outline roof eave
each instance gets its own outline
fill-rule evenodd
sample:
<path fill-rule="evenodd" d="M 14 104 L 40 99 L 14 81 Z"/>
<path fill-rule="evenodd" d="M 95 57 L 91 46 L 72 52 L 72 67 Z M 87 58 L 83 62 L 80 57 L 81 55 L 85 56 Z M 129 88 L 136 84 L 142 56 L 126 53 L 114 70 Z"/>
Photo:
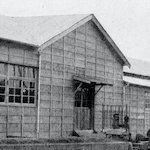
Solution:
<path fill-rule="evenodd" d="M 4 38 L 0 37 L 0 40 L 3 40 L 13 42 L 20 44 L 24 44 L 23 45 L 34 47 L 37 48 L 41 47 L 39 45 L 31 44 L 32 43 L 23 42 L 15 40 Z"/>
<path fill-rule="evenodd" d="M 95 14 L 92 14 L 93 18 L 92 16 L 92 21 L 95 23 L 98 28 L 103 34 L 111 45 L 112 45 L 119 55 L 123 61 L 124 62 L 124 66 L 128 66 L 130 69 L 131 65 L 124 55 L 115 43 L 109 35 L 105 30 L 102 25 L 101 25 L 97 19 L 94 15 Z"/>

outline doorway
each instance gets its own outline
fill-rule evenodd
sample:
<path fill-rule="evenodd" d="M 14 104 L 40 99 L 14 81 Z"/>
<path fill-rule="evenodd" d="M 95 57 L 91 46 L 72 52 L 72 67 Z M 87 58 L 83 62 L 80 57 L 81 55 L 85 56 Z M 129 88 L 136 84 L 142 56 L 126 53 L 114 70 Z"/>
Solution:
<path fill-rule="evenodd" d="M 93 99 L 94 91 L 91 89 L 93 89 L 91 85 L 91 84 L 82 83 L 82 86 L 80 86 L 75 94 L 75 98 L 74 111 L 74 128 L 80 130 L 91 130 L 93 127 L 93 110 L 94 110 L 93 106 L 94 98 Z M 95 90 L 95 85 L 94 88 Z"/>

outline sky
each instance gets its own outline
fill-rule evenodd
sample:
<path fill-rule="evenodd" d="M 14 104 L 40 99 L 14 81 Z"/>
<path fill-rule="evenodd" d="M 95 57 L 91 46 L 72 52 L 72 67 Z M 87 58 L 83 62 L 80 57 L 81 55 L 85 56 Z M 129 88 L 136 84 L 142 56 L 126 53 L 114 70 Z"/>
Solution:
<path fill-rule="evenodd" d="M 53 15 L 76 14 L 94 14 L 107 32 L 111 37 L 126 57 L 131 57 L 148 61 L 150 61 L 150 0 L 0 0 L 0 15 L 15 16 L 34 16 Z"/>

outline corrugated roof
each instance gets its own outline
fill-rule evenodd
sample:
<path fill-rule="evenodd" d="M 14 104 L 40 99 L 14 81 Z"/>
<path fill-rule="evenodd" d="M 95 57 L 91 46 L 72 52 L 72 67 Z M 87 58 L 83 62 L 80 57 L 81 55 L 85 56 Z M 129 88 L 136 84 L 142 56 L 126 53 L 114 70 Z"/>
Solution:
<path fill-rule="evenodd" d="M 131 66 L 130 68 L 126 67 L 124 67 L 124 72 L 135 74 L 146 76 L 150 76 L 150 62 L 136 59 L 130 58 L 128 58 L 129 62 L 130 62 Z"/>
<path fill-rule="evenodd" d="M 150 87 L 150 80 L 143 79 L 132 77 L 127 76 L 123 76 L 123 80 L 126 82 L 133 84 L 138 85 L 149 87 Z"/>

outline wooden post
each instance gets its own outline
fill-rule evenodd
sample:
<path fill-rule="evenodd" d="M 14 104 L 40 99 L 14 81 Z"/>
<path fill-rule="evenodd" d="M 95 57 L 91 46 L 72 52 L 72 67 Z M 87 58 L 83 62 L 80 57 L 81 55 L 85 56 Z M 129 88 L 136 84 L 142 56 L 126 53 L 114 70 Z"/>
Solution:
<path fill-rule="evenodd" d="M 5 81 L 7 89 L 6 90 L 6 100 L 5 98 L 7 107 L 6 121 L 6 137 L 10 136 L 8 134 L 8 127 L 9 129 L 8 125 L 9 121 L 8 123 L 9 119 L 9 104 L 8 106 L 9 102 L 9 86 L 8 88 L 9 80 L 9 70 L 7 67 L 8 71 L 8 74 L 6 82 Z"/>
<path fill-rule="evenodd" d="M 6 92 L 6 98 L 7 110 L 6 123 L 6 137 L 10 136 L 9 135 L 8 131 L 9 125 L 8 127 L 9 123 L 9 85 L 8 87 L 9 81 L 9 67 L 7 64 L 7 70 L 8 68 L 7 74 L 8 72 L 7 76 L 6 87 L 7 87 Z M 8 63 L 9 61 L 9 50 L 10 52 L 9 43 L 8 45 Z"/>
<path fill-rule="evenodd" d="M 21 115 L 21 137 L 23 137 L 23 131 L 24 127 L 23 129 L 24 123 L 24 107 L 22 105 L 21 110 L 22 114 Z"/>
<path fill-rule="evenodd" d="M 137 106 L 136 119 L 136 133 L 137 135 L 138 125 L 138 103 L 139 99 L 138 92 L 139 92 L 138 87 L 136 87 L 137 89 Z"/>
<path fill-rule="evenodd" d="M 21 93 L 21 137 L 23 137 L 23 134 L 24 130 L 23 132 L 24 127 L 23 129 L 24 125 L 24 112 L 23 99 L 23 80 L 21 83 L 21 90 L 22 88 Z M 24 55 L 23 59 L 23 63 L 25 66 L 26 57 L 26 53 L 24 49 L 24 54 L 22 55 Z M 37 79 L 37 76 L 36 77 Z"/>
<path fill-rule="evenodd" d="M 37 110 L 37 127 L 36 136 L 38 139 L 39 135 L 39 130 L 40 116 L 40 83 L 41 69 L 41 54 L 39 49 L 39 68 L 38 81 L 38 97 Z"/>
<path fill-rule="evenodd" d="M 91 105 L 91 127 L 94 131 L 95 124 L 94 120 L 95 116 L 95 83 L 92 83 L 90 87 L 91 93 L 90 91 L 91 95 L 91 100 L 92 104 Z"/>
<path fill-rule="evenodd" d="M 112 105 L 110 105 L 110 127 L 112 127 L 112 115 L 113 117 L 112 109 Z"/>
<path fill-rule="evenodd" d="M 23 137 L 23 121 L 24 109 L 22 103 L 23 105 L 23 90 L 21 90 L 21 137 Z M 23 88 L 23 80 L 21 83 L 21 87 Z"/>
<path fill-rule="evenodd" d="M 83 125 L 83 119 L 82 121 L 83 117 L 82 119 L 83 115 L 83 106 L 82 108 L 83 102 L 83 94 L 82 96 L 83 92 L 83 89 L 81 87 L 81 95 L 80 96 L 81 100 L 80 109 L 79 108 L 80 112 L 79 116 L 81 117 L 79 117 L 80 119 L 79 118 L 80 124 L 80 129 L 82 129 Z"/>
<path fill-rule="evenodd" d="M 76 63 L 76 34 L 77 34 L 77 31 L 75 30 L 75 47 L 74 47 L 74 71 L 76 75 L 76 66 L 75 66 L 75 63 Z M 75 114 L 75 94 L 74 94 L 74 107 L 73 107 L 73 130 L 75 129 L 76 126 L 75 125 L 76 118 L 77 118 Z M 76 117 L 76 118 L 75 117 Z"/>
<path fill-rule="evenodd" d="M 87 29 L 88 31 L 87 26 L 85 26 L 85 77 L 87 74 L 87 43 L 86 45 L 87 41 Z"/>
<path fill-rule="evenodd" d="M 105 110 L 104 106 L 106 105 L 102 104 L 102 131 L 104 129 L 105 123 Z"/>

